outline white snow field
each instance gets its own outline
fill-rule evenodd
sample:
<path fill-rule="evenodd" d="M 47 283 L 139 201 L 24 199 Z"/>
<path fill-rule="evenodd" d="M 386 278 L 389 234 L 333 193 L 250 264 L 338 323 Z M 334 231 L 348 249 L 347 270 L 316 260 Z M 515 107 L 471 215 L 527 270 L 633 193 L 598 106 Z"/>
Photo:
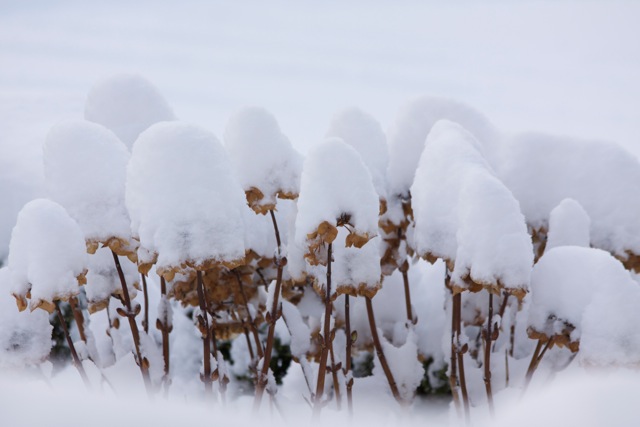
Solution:
<path fill-rule="evenodd" d="M 0 425 L 182 425 L 220 423 L 227 425 L 435 425 L 440 426 L 639 425 L 635 403 L 640 392 L 640 115 L 640 2 L 632 0 L 428 1 L 169 1 L 0 0 Z M 253 387 L 259 378 L 268 383 L 260 408 Z M 272 369 L 258 377 L 272 344 Z M 63 334 L 56 314 L 66 316 L 70 331 Z M 281 284 L 281 314 L 271 308 Z M 69 347 L 74 359 L 52 352 Z M 332 302 L 322 299 L 330 283 Z M 285 367 L 284 349 L 294 356 Z"/>

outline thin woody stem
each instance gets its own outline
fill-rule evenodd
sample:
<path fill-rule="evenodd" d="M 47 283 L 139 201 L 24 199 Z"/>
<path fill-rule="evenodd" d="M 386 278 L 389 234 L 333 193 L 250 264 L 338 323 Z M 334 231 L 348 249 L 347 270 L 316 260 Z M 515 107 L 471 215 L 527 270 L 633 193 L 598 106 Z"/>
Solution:
<path fill-rule="evenodd" d="M 205 331 L 201 331 L 203 342 L 203 357 L 204 369 L 203 380 L 205 387 L 205 394 L 209 397 L 212 393 L 211 356 L 210 331 L 208 319 L 208 310 L 201 271 L 197 269 L 197 290 L 202 320 L 201 328 Z"/>
<path fill-rule="evenodd" d="M 328 354 L 330 346 L 331 333 L 330 328 L 330 321 L 332 309 L 331 292 L 331 281 L 332 249 L 332 244 L 328 243 L 327 280 L 325 294 L 325 313 L 323 335 L 323 340 L 316 387 L 315 400 L 313 410 L 314 417 L 319 416 L 322 405 L 322 398 L 324 391 L 324 387 Z"/>
<path fill-rule="evenodd" d="M 493 294 L 489 291 L 488 315 L 485 341 L 484 368 L 484 380 L 489 409 L 491 416 L 495 416 L 491 379 L 491 361 L 490 363 L 491 355 L 492 329 L 493 319 Z"/>
<path fill-rule="evenodd" d="M 341 396 L 338 378 L 338 370 L 336 366 L 334 351 L 333 342 L 331 339 L 330 344 L 330 350 L 331 368 L 333 384 L 336 398 L 337 405 L 337 409 L 341 411 Z"/>
<path fill-rule="evenodd" d="M 278 314 L 279 296 L 280 296 L 284 264 L 286 260 L 282 258 L 281 240 L 276 219 L 273 210 L 269 210 L 274 229 L 277 245 L 276 266 L 277 264 L 277 275 L 272 305 L 270 312 L 269 326 L 262 368 L 257 380 L 256 388 L 256 392 L 253 409 L 255 413 L 259 410 L 264 392 L 268 382 L 268 375 L 275 336 L 275 331 Z"/>
<path fill-rule="evenodd" d="M 168 324 L 165 311 L 165 315 L 163 319 L 158 319 L 158 327 L 161 331 L 162 335 L 162 341 L 164 364 L 164 373 L 167 378 L 170 371 L 170 360 L 169 333 L 172 331 Z M 166 282 L 162 275 L 160 279 L 161 283 L 161 294 L 164 301 L 168 304 L 168 301 L 166 301 L 167 295 Z"/>
<path fill-rule="evenodd" d="M 349 374 L 351 370 L 351 359 L 353 343 L 350 321 L 350 304 L 349 295 L 345 295 L 345 321 L 346 343 L 346 358 L 344 372 L 347 382 L 346 386 L 347 392 L 347 400 L 349 415 L 353 416 L 353 398 L 352 394 L 353 378 L 349 378 Z"/>
<path fill-rule="evenodd" d="M 135 349 L 138 362 L 147 392 L 151 392 L 151 382 L 146 360 L 142 356 L 140 348 L 140 339 L 138 327 L 135 320 L 136 313 L 132 310 L 132 306 L 125 277 L 118 257 L 116 253 L 112 251 L 114 261 L 121 284 L 123 298 L 126 311 L 126 315 L 132 334 Z"/>
<path fill-rule="evenodd" d="M 76 297 L 69 297 L 69 303 L 71 307 L 75 322 L 78 329 L 78 332 L 82 341 L 86 343 L 87 340 L 84 328 L 84 317 L 82 311 L 78 305 L 78 301 Z"/>
<path fill-rule="evenodd" d="M 148 335 L 149 327 L 149 306 L 148 291 L 146 279 L 146 275 L 141 273 L 141 279 L 143 287 L 144 307 L 144 311 L 143 326 L 144 330 Z"/>
<path fill-rule="evenodd" d="M 264 353 L 262 345 L 260 341 L 258 331 L 253 318 L 249 309 L 248 300 L 244 288 L 242 281 L 238 272 L 233 271 L 239 286 L 240 292 L 247 315 L 249 326 L 253 335 L 255 341 L 258 357 L 259 358 L 264 357 Z"/>
<path fill-rule="evenodd" d="M 59 302 L 56 302 L 55 305 L 58 319 L 61 325 L 68 345 L 71 353 L 74 365 L 78 371 L 85 385 L 88 389 L 92 389 L 89 380 L 80 360 L 72 340 L 71 339 L 66 323 L 59 306 Z"/>
<path fill-rule="evenodd" d="M 467 424 L 470 422 L 470 406 L 467 388 L 464 361 L 464 352 L 460 340 L 462 324 L 461 318 L 462 294 L 457 292 L 453 297 L 453 314 L 456 339 L 455 350 L 457 357 L 459 375 L 459 379 L 465 416 Z"/>

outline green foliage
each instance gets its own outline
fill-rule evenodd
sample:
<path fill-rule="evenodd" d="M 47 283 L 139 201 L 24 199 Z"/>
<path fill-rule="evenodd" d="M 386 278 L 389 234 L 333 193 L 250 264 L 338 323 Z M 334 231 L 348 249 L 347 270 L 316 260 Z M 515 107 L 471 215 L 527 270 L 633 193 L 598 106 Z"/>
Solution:
<path fill-rule="evenodd" d="M 451 395 L 450 387 L 447 372 L 448 367 L 446 364 L 440 369 L 434 372 L 434 376 L 436 380 L 434 384 L 431 383 L 428 372 L 433 362 L 433 358 L 428 358 L 423 364 L 424 372 L 424 376 L 420 385 L 417 390 L 417 395 L 422 396 L 433 395 L 440 396 Z"/>

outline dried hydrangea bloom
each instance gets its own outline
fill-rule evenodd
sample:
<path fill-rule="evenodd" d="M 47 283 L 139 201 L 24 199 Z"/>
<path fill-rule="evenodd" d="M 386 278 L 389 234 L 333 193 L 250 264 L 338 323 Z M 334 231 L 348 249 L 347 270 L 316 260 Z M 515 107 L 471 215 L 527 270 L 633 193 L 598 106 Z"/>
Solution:
<path fill-rule="evenodd" d="M 206 270 L 223 266 L 231 269 L 243 264 L 245 255 L 243 210 L 246 204 L 243 192 L 231 168 L 227 154 L 213 134 L 198 127 L 180 122 L 162 122 L 154 125 L 141 134 L 134 147 L 127 171 L 126 204 L 130 214 L 134 234 L 139 236 L 140 246 L 141 272 L 149 263 L 156 262 L 158 273 L 164 276 L 167 281 L 171 281 L 177 273 L 189 268 Z"/>
<path fill-rule="evenodd" d="M 293 199 L 297 197 L 299 191 L 300 173 L 302 165 L 302 157 L 292 146 L 289 140 L 281 131 L 275 118 L 265 109 L 257 107 L 245 107 L 231 117 L 226 127 L 224 135 L 225 146 L 237 172 L 240 183 L 244 189 L 249 206 L 256 212 L 264 214 L 270 210 L 274 210 L 276 205 L 276 197 L 287 199 Z"/>
<path fill-rule="evenodd" d="M 174 113 L 156 87 L 141 76 L 133 74 L 122 74 L 113 76 L 95 84 L 90 91 L 86 99 L 84 116 L 86 120 L 100 124 L 113 131 L 126 146 L 131 149 L 139 134 L 155 123 L 163 121 L 175 120 Z"/>
<path fill-rule="evenodd" d="M 620 262 L 603 250 L 573 246 L 556 247 L 545 253 L 533 269 L 531 280 L 531 303 L 528 320 L 528 333 L 530 337 L 545 342 L 552 338 L 555 345 L 566 346 L 573 351 L 578 351 L 583 329 L 582 321 L 585 310 L 593 305 L 592 309 L 598 312 L 609 307 L 608 315 L 603 317 L 597 316 L 599 322 L 608 322 L 607 318 L 618 317 L 617 307 L 611 308 L 608 300 L 614 294 L 631 295 L 638 285 Z M 605 325 L 593 325 L 595 333 Z M 590 323 L 597 319 L 590 316 Z M 637 302 L 637 293 L 633 297 Z"/>
<path fill-rule="evenodd" d="M 417 253 L 426 259 L 443 258 L 452 270 L 452 284 L 456 292 L 468 289 L 475 291 L 485 288 L 494 293 L 499 293 L 503 289 L 521 299 L 526 293 L 533 261 L 533 249 L 524 218 L 514 197 L 495 175 L 482 154 L 479 144 L 473 135 L 457 124 L 443 120 L 436 124 L 429 135 L 417 169 L 414 183 L 411 188 L 415 227 L 413 238 Z"/>
<path fill-rule="evenodd" d="M 100 244 L 110 247 L 116 254 L 129 257 L 132 261 L 136 261 L 136 244 L 131 240 L 130 222 L 124 201 L 126 170 L 129 154 L 127 148 L 111 131 L 98 124 L 80 120 L 74 120 L 58 124 L 49 131 L 44 146 L 44 171 L 49 194 L 52 199 L 61 204 L 78 223 L 84 233 L 88 251 L 94 254 Z"/>
<path fill-rule="evenodd" d="M 59 204 L 46 199 L 37 199 L 26 204 L 20 212 L 12 234 L 8 264 L 12 292 L 21 311 L 27 307 L 27 299 L 30 298 L 29 307 L 32 311 L 37 308 L 41 308 L 51 313 L 55 308 L 55 300 L 66 300 L 79 293 L 79 285 L 86 284 L 86 275 L 87 256 L 83 233 L 77 224 Z"/>
<path fill-rule="evenodd" d="M 378 196 L 373 185 L 370 173 L 357 152 L 338 138 L 330 138 L 312 149 L 305 161 L 301 181 L 301 189 L 295 226 L 295 242 L 306 249 L 304 256 L 309 265 L 327 265 L 326 245 L 336 242 L 335 247 L 341 246 L 361 248 L 377 235 L 377 227 L 379 207 Z M 345 227 L 346 231 L 338 241 L 338 227 Z"/>

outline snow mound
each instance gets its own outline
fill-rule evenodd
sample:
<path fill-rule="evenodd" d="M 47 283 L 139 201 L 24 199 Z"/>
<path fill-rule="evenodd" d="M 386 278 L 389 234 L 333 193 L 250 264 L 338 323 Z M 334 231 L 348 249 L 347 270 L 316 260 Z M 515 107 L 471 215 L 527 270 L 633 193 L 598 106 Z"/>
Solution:
<path fill-rule="evenodd" d="M 519 205 L 511 193 L 499 180 L 481 153 L 479 144 L 472 134 L 456 123 L 442 120 L 435 125 L 429 135 L 416 172 L 415 182 L 411 188 L 415 228 L 413 242 L 418 255 L 429 259 L 442 258 L 453 268 L 452 278 L 454 283 L 464 289 L 468 285 L 476 284 L 492 288 L 503 287 L 522 298 L 528 284 L 533 258 L 533 249 Z"/>
<path fill-rule="evenodd" d="M 59 204 L 46 199 L 37 199 L 26 204 L 20 212 L 12 234 L 8 264 L 12 293 L 15 297 L 21 310 L 26 309 L 26 296 L 30 294 L 30 309 L 42 308 L 50 312 L 54 310 L 54 300 L 65 300 L 79 293 L 79 283 L 84 285 L 87 260 L 86 247 L 82 232 L 77 224 Z"/>
<path fill-rule="evenodd" d="M 132 147 L 140 133 L 153 124 L 162 121 L 175 120 L 174 113 L 156 87 L 141 76 L 133 74 L 123 74 L 110 77 L 95 84 L 90 91 L 85 102 L 84 116 L 86 120 L 101 124 L 114 132 L 127 147 Z"/>
<path fill-rule="evenodd" d="M 302 157 L 292 146 L 289 140 L 281 131 L 275 118 L 265 109 L 257 107 L 245 107 L 231 117 L 226 127 L 224 135 L 225 146 L 238 174 L 239 180 L 246 194 L 249 204 L 256 212 L 263 213 L 276 208 L 276 196 L 282 198 L 296 198 L 299 192 L 300 175 L 302 166 Z"/>
<path fill-rule="evenodd" d="M 19 312 L 15 306 L 15 301 L 6 290 L 10 281 L 10 273 L 7 267 L 0 268 L 0 324 L 3 328 L 0 328 L 0 368 L 14 368 L 42 362 L 50 354 L 52 327 L 49 322 L 49 317 L 44 311 L 38 310 L 34 312 Z"/>
<path fill-rule="evenodd" d="M 226 152 L 214 135 L 198 127 L 180 122 L 162 122 L 154 125 L 141 134 L 133 149 L 127 172 L 126 204 L 131 216 L 133 233 L 140 239 L 140 260 L 151 264 L 156 255 L 158 271 L 169 281 L 173 280 L 173 275 L 187 266 L 202 270 L 220 263 L 232 268 L 244 261 L 244 232 L 243 211 L 246 203 L 242 189 L 236 179 Z"/>
<path fill-rule="evenodd" d="M 371 175 L 356 150 L 338 138 L 329 138 L 312 149 L 305 160 L 301 180 L 301 188 L 295 227 L 295 238 L 300 245 L 308 248 L 305 256 L 311 264 L 326 264 L 326 257 L 318 257 L 318 250 L 326 243 L 331 243 L 336 239 L 338 232 L 337 227 L 346 226 L 349 232 L 344 243 L 347 246 L 361 247 L 373 237 L 377 235 L 379 200 L 371 179 Z"/>
<path fill-rule="evenodd" d="M 389 177 L 390 193 L 405 198 L 414 179 L 414 175 L 427 137 L 435 123 L 442 119 L 454 121 L 470 131 L 487 150 L 491 149 L 498 138 L 498 133 L 493 126 L 482 114 L 470 107 L 452 100 L 426 96 L 412 100 L 400 110 L 389 133 Z"/>
<path fill-rule="evenodd" d="M 547 228 L 551 210 L 566 198 L 572 198 L 581 204 L 591 220 L 591 245 L 608 251 L 625 260 L 629 254 L 640 254 L 640 195 L 635 185 L 640 181 L 640 163 L 634 156 L 615 144 L 531 133 L 515 136 L 504 148 L 504 160 L 498 171 L 499 175 L 518 200 L 529 225 L 536 229 Z"/>
<path fill-rule="evenodd" d="M 113 239 L 119 240 L 122 246 L 127 246 L 131 238 L 130 222 L 124 201 L 126 169 L 130 154 L 124 144 L 110 131 L 101 125 L 82 120 L 74 120 L 61 123 L 53 127 L 48 134 L 44 146 L 44 170 L 49 194 L 52 199 L 61 204 L 78 223 L 83 231 L 89 246 L 93 245 L 95 251 L 98 242 L 106 243 Z"/>
<path fill-rule="evenodd" d="M 546 246 L 546 250 L 561 246 L 575 246 L 590 247 L 590 229 L 591 221 L 588 215 L 582 206 L 576 201 L 572 199 L 564 199 L 561 203 L 552 210 L 549 216 L 549 229 Z"/>
<path fill-rule="evenodd" d="M 528 321 L 530 338 L 546 340 L 554 336 L 554 343 L 567 346 L 574 351 L 578 349 L 583 327 L 582 324 L 583 314 L 588 305 L 595 304 L 593 310 L 600 311 L 599 306 L 617 310 L 609 304 L 607 295 L 623 294 L 631 294 L 638 285 L 620 262 L 603 250 L 573 246 L 556 247 L 545 253 L 533 269 L 531 280 L 531 304 Z M 610 311 L 607 318 L 619 317 L 618 311 Z M 603 301 L 597 302 L 604 297 Z"/>
<path fill-rule="evenodd" d="M 389 160 L 388 146 L 386 136 L 379 123 L 373 116 L 357 108 L 349 108 L 338 113 L 332 118 L 326 137 L 339 137 L 346 143 L 354 148 L 359 153 L 372 176 L 374 186 L 381 200 L 385 200 L 387 196 L 387 182 L 386 177 Z"/>

